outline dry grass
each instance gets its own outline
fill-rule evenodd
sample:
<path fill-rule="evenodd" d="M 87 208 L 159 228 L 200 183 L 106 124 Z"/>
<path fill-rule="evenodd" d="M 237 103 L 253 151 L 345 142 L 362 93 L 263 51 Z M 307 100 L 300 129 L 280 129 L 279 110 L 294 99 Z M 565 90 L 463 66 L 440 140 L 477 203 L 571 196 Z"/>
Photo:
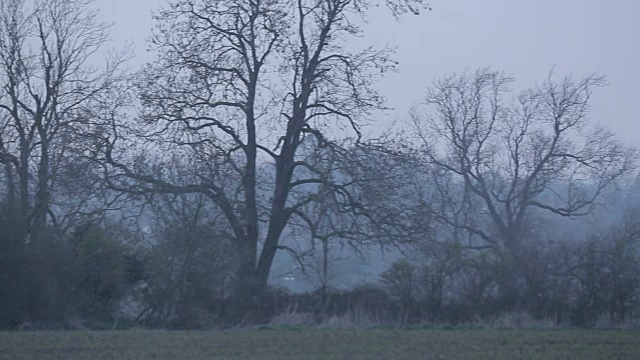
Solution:
<path fill-rule="evenodd" d="M 152 331 L 86 332 L 0 332 L 0 359 L 277 359 L 640 359 L 640 332 L 615 330 L 444 330 L 363 330 L 359 331 L 339 330 L 297 330 L 274 329 L 266 330 L 203 331 L 199 332 Z"/>
<path fill-rule="evenodd" d="M 485 329 L 553 329 L 558 327 L 553 320 L 549 319 L 538 320 L 531 316 L 526 312 L 511 312 L 509 313 L 504 313 L 494 318 L 485 320 L 480 319 L 473 322 L 469 325 Z"/>

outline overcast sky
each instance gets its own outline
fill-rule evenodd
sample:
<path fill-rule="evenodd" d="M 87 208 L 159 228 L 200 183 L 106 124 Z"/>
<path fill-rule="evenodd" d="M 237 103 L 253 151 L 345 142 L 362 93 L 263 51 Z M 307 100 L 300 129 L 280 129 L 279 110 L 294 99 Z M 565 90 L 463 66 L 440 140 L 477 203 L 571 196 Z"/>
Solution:
<path fill-rule="evenodd" d="M 379 85 L 396 111 L 388 115 L 390 119 L 402 117 L 411 105 L 421 100 L 429 83 L 436 77 L 455 71 L 486 66 L 505 71 L 518 78 L 520 85 L 532 85 L 544 79 L 553 66 L 559 74 L 572 73 L 579 77 L 594 72 L 606 75 L 611 85 L 596 92 L 593 100 L 592 121 L 610 126 L 626 141 L 640 147 L 640 116 L 636 105 L 640 104 L 640 20 L 640 1 L 632 0 L 430 0 L 433 10 L 418 16 L 404 16 L 399 23 L 392 19 L 386 9 L 378 9 L 370 16 L 366 40 L 378 45 L 390 44 L 398 48 L 396 59 L 400 62 L 400 73 L 388 75 Z M 113 22 L 112 37 L 116 46 L 130 40 L 134 42 L 138 56 L 133 65 L 137 66 L 148 60 L 145 41 L 154 25 L 150 14 L 167 0 L 96 0 L 104 19 Z"/>

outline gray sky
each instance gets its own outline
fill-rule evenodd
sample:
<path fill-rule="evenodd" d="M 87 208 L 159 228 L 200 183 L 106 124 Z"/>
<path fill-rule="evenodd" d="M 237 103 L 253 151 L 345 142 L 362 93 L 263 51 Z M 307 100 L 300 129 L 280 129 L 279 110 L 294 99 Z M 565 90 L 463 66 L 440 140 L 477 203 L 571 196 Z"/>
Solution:
<path fill-rule="evenodd" d="M 606 75 L 611 85 L 594 94 L 591 117 L 594 122 L 610 126 L 626 141 L 640 147 L 640 117 L 635 105 L 640 102 L 640 23 L 637 19 L 640 12 L 640 1 L 634 0 L 430 0 L 433 11 L 417 16 L 404 16 L 400 22 L 393 21 L 385 9 L 376 9 L 369 19 L 366 40 L 373 44 L 397 46 L 397 59 L 400 63 L 400 73 L 388 75 L 379 85 L 395 110 L 387 115 L 391 119 L 403 117 L 411 105 L 421 100 L 429 83 L 436 77 L 455 71 L 487 66 L 502 70 L 518 78 L 519 85 L 527 86 L 543 80 L 553 66 L 560 75 L 571 73 L 579 77 L 594 72 Z M 148 60 L 145 41 L 154 25 L 151 14 L 165 0 L 96 0 L 104 19 L 115 23 L 111 33 L 115 46 L 134 40 L 138 57 L 132 66 L 136 66 Z"/>

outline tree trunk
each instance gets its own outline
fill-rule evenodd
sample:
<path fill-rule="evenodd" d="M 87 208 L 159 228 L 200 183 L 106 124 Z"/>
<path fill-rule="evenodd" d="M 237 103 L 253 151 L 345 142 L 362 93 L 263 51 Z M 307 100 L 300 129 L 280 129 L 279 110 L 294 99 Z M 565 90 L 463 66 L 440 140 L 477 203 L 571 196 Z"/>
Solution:
<path fill-rule="evenodd" d="M 41 156 L 37 174 L 38 174 L 37 188 L 34 201 L 34 205 L 32 219 L 32 232 L 34 241 L 39 245 L 43 245 L 42 243 L 45 239 L 45 233 L 47 213 L 49 208 L 50 197 L 49 180 L 49 149 L 47 140 L 41 140 Z"/>
<path fill-rule="evenodd" d="M 241 311 L 250 310 L 257 305 L 256 300 L 260 294 L 256 272 L 256 264 L 257 242 L 253 239 L 246 237 L 238 242 L 238 247 L 239 265 L 236 274 L 236 287 L 232 299 L 235 308 L 237 308 Z"/>

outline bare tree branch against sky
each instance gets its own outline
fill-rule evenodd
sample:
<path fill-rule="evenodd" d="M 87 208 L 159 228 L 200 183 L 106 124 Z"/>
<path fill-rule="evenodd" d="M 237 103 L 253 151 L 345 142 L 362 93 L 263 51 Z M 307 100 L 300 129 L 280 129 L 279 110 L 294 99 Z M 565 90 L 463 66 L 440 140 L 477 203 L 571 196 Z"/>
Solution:
<path fill-rule="evenodd" d="M 640 122 L 634 105 L 637 100 L 637 85 L 640 81 L 640 48 L 634 45 L 635 37 L 640 31 L 637 15 L 640 10 L 640 2 L 625 0 L 604 1 L 588 0 L 551 0 L 529 1 L 495 0 L 490 1 L 462 0 L 455 1 L 433 0 L 428 3 L 434 9 L 419 16 L 405 16 L 398 23 L 388 16 L 388 9 L 381 7 L 372 12 L 363 43 L 389 44 L 396 47 L 399 72 L 386 75 L 379 85 L 389 100 L 388 105 L 398 110 L 387 114 L 388 120 L 405 116 L 409 107 L 420 100 L 431 80 L 443 74 L 470 68 L 490 66 L 514 75 L 522 86 L 544 81 L 550 68 L 555 67 L 559 74 L 572 73 L 580 75 L 596 72 L 606 75 L 611 85 L 598 91 L 594 96 L 591 118 L 619 133 L 622 140 L 640 145 Z M 121 46 L 127 41 L 134 41 L 137 55 L 133 67 L 152 59 L 150 55 L 145 53 L 148 38 L 154 25 L 150 14 L 166 1 L 148 0 L 98 0 L 96 4 L 105 20 L 115 22 L 112 30 L 113 46 Z"/>

